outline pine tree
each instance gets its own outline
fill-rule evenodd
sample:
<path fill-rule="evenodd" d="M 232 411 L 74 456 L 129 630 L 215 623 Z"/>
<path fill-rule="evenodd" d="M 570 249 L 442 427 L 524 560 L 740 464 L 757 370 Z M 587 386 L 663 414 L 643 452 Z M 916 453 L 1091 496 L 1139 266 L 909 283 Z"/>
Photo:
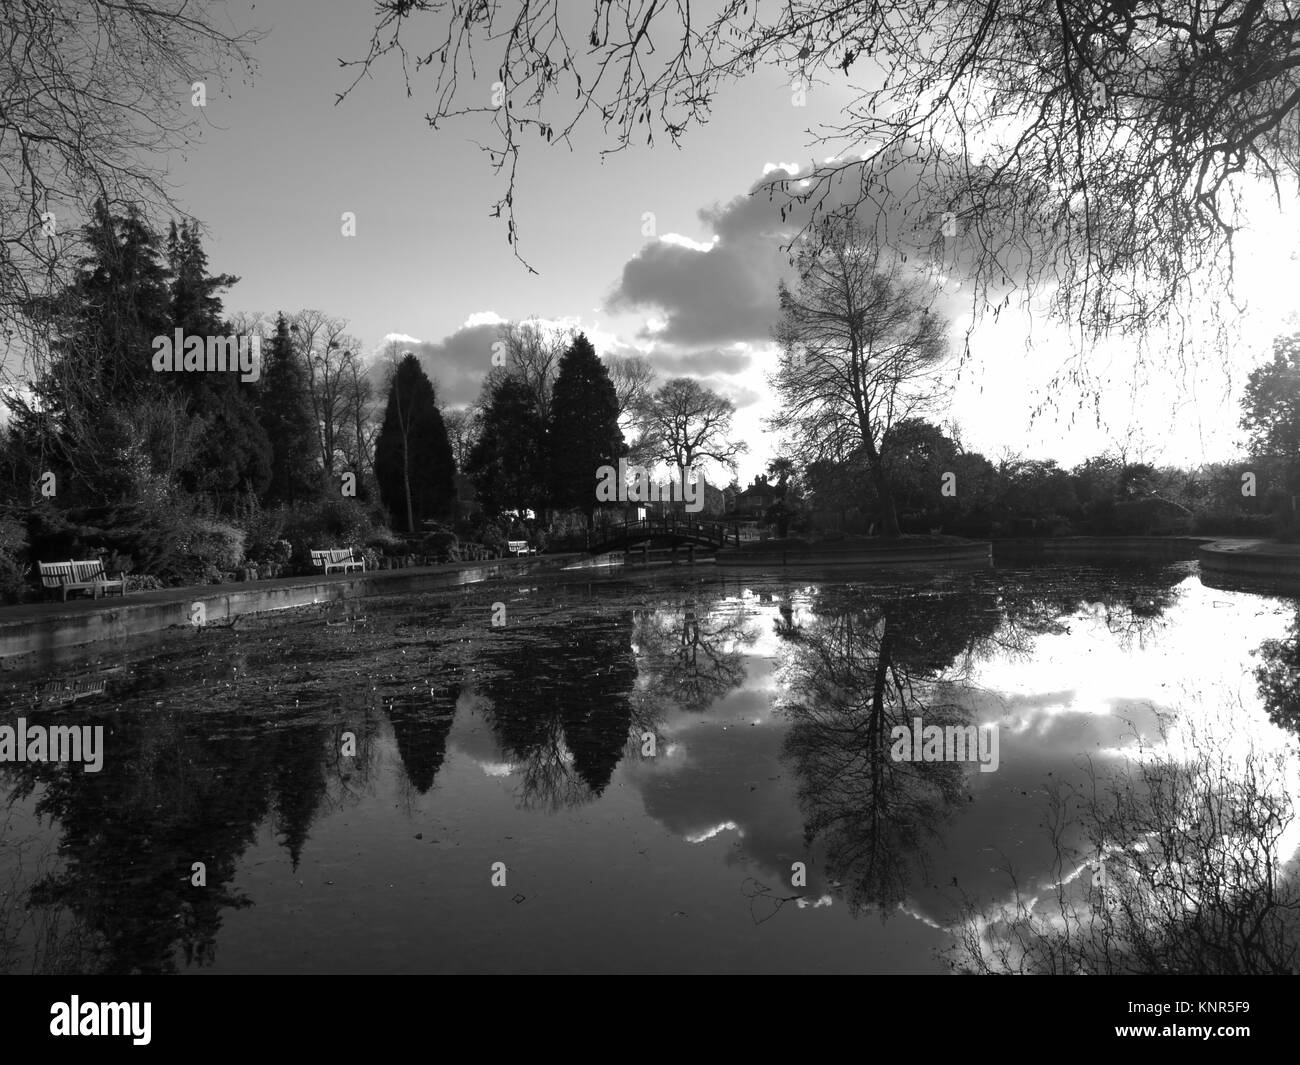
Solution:
<path fill-rule="evenodd" d="M 614 465 L 627 451 L 618 421 L 619 406 L 616 391 L 605 366 L 584 334 L 579 333 L 560 360 L 558 376 L 552 393 L 550 433 L 550 475 L 553 500 L 560 506 L 579 508 L 586 514 L 590 525 L 596 504 L 597 469 L 605 465 Z"/>
<path fill-rule="evenodd" d="M 259 385 L 259 419 L 268 441 L 270 450 L 270 482 L 265 495 L 268 503 L 292 503 L 311 499 L 322 486 L 316 462 L 316 436 L 303 371 L 293 350 L 286 319 L 282 313 L 277 316 L 275 334 L 272 338 Z"/>
<path fill-rule="evenodd" d="M 547 497 L 548 472 L 546 437 L 536 406 L 534 394 L 524 382 L 512 376 L 503 376 L 494 383 L 485 406 L 480 435 L 470 453 L 467 468 L 484 511 L 492 518 L 506 512 L 527 510 L 540 511 Z"/>
<path fill-rule="evenodd" d="M 55 296 L 32 302 L 28 309 L 33 318 L 49 323 L 52 337 L 48 357 L 32 380 L 33 402 L 18 402 L 14 417 L 15 429 L 26 451 L 60 476 L 61 498 L 113 503 L 129 496 L 161 458 L 149 450 L 143 410 L 169 386 L 151 371 L 152 338 L 169 330 L 167 272 L 160 259 L 157 238 L 137 210 L 116 217 L 100 199 L 82 233 L 86 252 L 71 283 Z"/>
<path fill-rule="evenodd" d="M 264 494 L 271 480 L 270 445 L 256 410 L 254 383 L 242 381 L 238 372 L 174 373 L 175 383 L 186 395 L 191 416 L 202 419 L 206 427 L 202 446 L 186 473 L 185 484 L 190 491 L 211 493 L 220 507 L 231 509 L 241 493 Z M 239 280 L 231 274 L 210 275 L 198 225 L 185 221 L 178 231 L 169 231 L 168 252 L 172 276 L 171 291 L 172 326 L 191 336 L 212 337 L 229 335 L 230 330 L 223 320 L 223 308 L 219 293 Z"/>
<path fill-rule="evenodd" d="M 445 426 L 437 406 L 434 388 L 414 355 L 408 352 L 396 367 L 390 380 L 384 420 L 375 447 L 375 472 L 383 503 L 395 517 L 404 518 L 409 532 L 416 532 L 421 521 L 443 519 L 450 515 L 455 494 L 454 480 L 455 466 Z"/>
<path fill-rule="evenodd" d="M 170 321 L 167 271 L 160 260 L 157 237 L 134 207 L 122 216 L 113 216 L 102 199 L 82 234 L 89 250 L 71 287 L 56 299 L 59 326 L 54 348 L 59 372 L 49 399 L 57 405 L 77 394 L 93 397 L 95 402 L 112 405 L 136 397 L 141 390 L 158 385 L 150 363 L 153 338 L 166 330 Z"/>

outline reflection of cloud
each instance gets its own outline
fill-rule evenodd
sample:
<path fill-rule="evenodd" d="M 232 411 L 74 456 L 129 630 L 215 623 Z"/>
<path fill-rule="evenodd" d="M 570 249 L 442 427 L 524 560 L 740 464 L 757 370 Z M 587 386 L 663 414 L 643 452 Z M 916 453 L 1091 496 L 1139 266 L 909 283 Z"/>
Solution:
<path fill-rule="evenodd" d="M 729 864 L 742 861 L 753 868 L 755 876 L 771 885 L 789 885 L 793 860 L 807 862 L 808 888 L 790 889 L 811 895 L 825 892 L 819 877 L 824 864 L 805 849 L 802 818 L 780 755 L 786 728 L 716 728 L 717 719 L 710 715 L 706 723 L 695 717 L 695 726 L 679 732 L 690 748 L 690 758 L 677 764 L 671 773 L 653 772 L 639 767 L 628 770 L 641 793 L 646 813 L 678 838 L 700 844 L 727 832 L 737 833 L 726 859 Z M 730 699 L 751 707 L 761 698 L 766 706 L 765 692 L 738 692 Z"/>
<path fill-rule="evenodd" d="M 702 833 L 695 835 L 688 835 L 684 837 L 685 841 L 689 843 L 698 843 L 706 841 L 726 831 L 739 831 L 739 827 L 733 822 L 729 821 L 716 826 Z M 743 836 L 743 832 L 739 833 Z"/>

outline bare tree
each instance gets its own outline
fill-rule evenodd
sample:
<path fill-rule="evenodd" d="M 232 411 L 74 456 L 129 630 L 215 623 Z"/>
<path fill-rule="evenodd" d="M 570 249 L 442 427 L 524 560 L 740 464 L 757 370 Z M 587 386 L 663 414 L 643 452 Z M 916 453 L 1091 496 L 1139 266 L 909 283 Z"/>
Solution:
<path fill-rule="evenodd" d="M 605 360 L 610 377 L 614 385 L 618 404 L 618 414 L 620 421 L 641 409 L 649 398 L 656 375 L 648 360 L 641 356 L 609 356 Z"/>
<path fill-rule="evenodd" d="M 290 331 L 295 339 L 295 349 L 305 373 L 311 405 L 317 425 L 321 464 L 327 475 L 333 476 L 337 460 L 341 457 L 349 462 L 346 445 L 349 435 L 357 435 L 361 420 L 356 404 L 368 401 L 368 382 L 363 385 L 361 372 L 357 364 L 360 341 L 346 332 L 347 320 L 327 315 L 318 310 L 304 309 L 290 317 Z"/>
<path fill-rule="evenodd" d="M 541 421 L 545 425 L 549 419 L 551 393 L 560 360 L 573 338 L 572 329 L 547 328 L 535 321 L 506 322 L 499 329 L 498 342 L 504 345 L 505 367 L 494 367 L 485 380 L 485 392 L 489 392 L 503 374 L 515 377 L 522 382 L 532 395 Z"/>
<path fill-rule="evenodd" d="M 1187 740 L 1191 755 L 1171 754 L 1164 743 L 1138 746 L 1143 754 L 1106 773 L 1089 763 L 1086 780 L 1076 787 L 1053 786 L 1044 823 L 1054 850 L 1051 885 L 1024 886 L 1011 867 L 1011 898 L 997 906 L 967 896 L 960 944 L 948 954 L 953 967 L 968 973 L 1027 974 L 1295 975 L 1300 965 L 1300 893 L 1288 838 L 1297 812 L 1286 784 L 1288 756 L 1200 726 Z M 1161 716 L 1161 740 L 1169 736 L 1171 716 Z"/>
<path fill-rule="evenodd" d="M 443 419 L 451 446 L 457 470 L 464 471 L 466 461 L 477 439 L 480 422 L 477 409 L 472 407 L 442 411 Z"/>
<path fill-rule="evenodd" d="M 375 397 L 373 384 L 356 350 L 350 348 L 343 353 L 345 357 L 341 372 L 343 379 L 343 412 L 347 427 L 343 437 L 342 446 L 346 464 L 359 474 L 373 470 L 374 441 L 379 430 L 375 418 Z"/>
<path fill-rule="evenodd" d="M 649 460 L 649 440 L 641 424 L 643 413 L 651 397 L 656 374 L 649 362 L 642 356 L 613 357 L 605 359 L 615 389 L 618 405 L 618 417 L 628 445 L 628 460 L 640 465 Z"/>
<path fill-rule="evenodd" d="M 823 247 L 804 245 L 799 258 L 800 278 L 796 290 L 780 284 L 781 320 L 773 334 L 783 350 L 773 382 L 782 400 L 782 410 L 773 421 L 804 463 L 824 459 L 843 462 L 859 450 L 866 457 L 874 484 L 883 535 L 895 538 L 900 533 L 883 450 L 889 427 L 924 408 L 935 392 L 934 372 L 947 353 L 943 321 L 926 307 L 921 283 L 880 272 L 878 257 L 869 245 L 857 242 L 854 226 L 843 226 L 836 240 Z"/>
<path fill-rule="evenodd" d="M 749 450 L 746 443 L 728 439 L 735 407 L 731 401 L 689 378 L 676 378 L 666 383 L 647 402 L 640 420 L 646 443 L 646 452 L 651 459 L 670 464 L 680 477 L 703 461 L 711 461 L 734 473 L 737 457 Z"/>
<path fill-rule="evenodd" d="M 133 205 L 176 208 L 165 181 L 163 154 L 192 136 L 204 113 L 194 97 L 251 65 L 245 50 L 259 35 L 219 29 L 217 15 L 205 0 L 123 0 L 89 3 L 80 0 L 0 0 L 0 173 L 0 324 L 6 343 L 0 355 L 0 379 L 11 383 L 38 372 L 48 352 L 42 322 L 26 315 L 33 300 L 61 289 L 77 259 L 77 233 L 96 199 L 104 199 L 111 211 Z"/>
<path fill-rule="evenodd" d="M 857 75 L 870 86 L 845 103 L 842 122 L 820 127 L 817 140 L 834 145 L 836 157 L 793 182 L 776 173 L 767 190 L 817 210 L 872 206 L 890 244 L 909 238 L 962 253 L 974 315 L 1004 306 L 1011 289 L 1050 295 L 1050 313 L 1077 324 L 1081 342 L 1108 332 L 1172 327 L 1180 345 L 1197 332 L 1198 295 L 1231 282 L 1232 234 L 1246 222 L 1240 191 L 1253 180 L 1281 199 L 1281 183 L 1300 178 L 1300 38 L 1294 4 L 1262 0 L 879 0 L 870 4 L 809 0 L 767 4 L 730 0 L 714 5 L 615 0 L 584 7 L 553 0 L 483 0 L 463 6 L 434 0 L 378 0 L 375 28 L 365 55 L 352 61 L 359 82 L 377 61 L 399 61 L 408 84 L 422 74 L 432 82 L 431 128 L 466 116 L 491 125 L 495 135 L 484 147 L 490 165 L 505 179 L 495 210 L 518 257 L 515 186 L 524 138 L 572 148 L 577 127 L 596 123 L 604 133 L 603 155 L 664 134 L 674 143 L 707 120 L 721 87 L 761 70 L 784 70 L 795 92 Z M 494 99 L 479 75 L 486 69 L 501 83 Z M 419 36 L 418 55 L 406 51 L 412 33 Z"/>

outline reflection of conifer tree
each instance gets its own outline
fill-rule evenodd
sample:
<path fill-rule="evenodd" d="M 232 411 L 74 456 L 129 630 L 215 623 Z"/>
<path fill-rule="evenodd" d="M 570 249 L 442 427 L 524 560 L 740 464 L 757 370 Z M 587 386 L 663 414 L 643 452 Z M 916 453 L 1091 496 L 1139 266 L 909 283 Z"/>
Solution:
<path fill-rule="evenodd" d="M 68 913 L 74 923 L 89 930 L 97 958 L 90 968 L 113 973 L 175 971 L 178 957 L 188 964 L 210 964 L 224 909 L 252 904 L 230 888 L 240 857 L 256 837 L 257 828 L 270 814 L 295 867 L 317 812 L 341 778 L 355 772 L 368 776 L 373 758 L 374 723 L 362 718 L 347 725 L 358 738 L 356 759 L 338 759 L 340 736 L 329 726 L 311 723 L 282 729 L 283 721 L 273 714 L 151 710 L 119 709 L 106 724 L 106 759 L 98 774 L 46 763 L 15 763 L 6 774 L 12 802 L 45 787 L 36 811 L 60 824 L 65 866 L 33 883 L 26 901 L 31 908 Z M 191 865 L 198 860 L 206 864 L 206 888 L 190 885 Z"/>
<path fill-rule="evenodd" d="M 635 680 L 635 668 L 630 653 L 626 653 L 599 679 L 602 683 L 583 689 L 565 709 L 562 716 L 565 738 L 574 758 L 574 769 L 595 796 L 599 796 L 610 782 L 614 770 L 622 757 L 632 721 L 630 690 Z"/>
<path fill-rule="evenodd" d="M 398 752 L 408 779 L 417 792 L 422 795 L 429 791 L 445 759 L 447 739 L 454 721 L 456 705 L 460 695 L 460 684 L 452 685 L 389 701 L 386 710 L 391 723 Z"/>
<path fill-rule="evenodd" d="M 139 660 L 111 680 L 113 715 L 104 718 L 106 757 L 98 774 L 46 763 L 10 763 L 0 768 L 10 803 L 39 794 L 35 811 L 57 825 L 61 862 L 47 870 L 27 870 L 17 892 L 29 926 L 72 930 L 43 940 L 40 949 L 63 951 L 64 961 L 26 953 L 19 968 L 46 967 L 105 972 L 168 972 L 183 964 L 210 963 L 224 908 L 250 905 L 231 888 L 238 862 L 268 817 L 296 866 L 319 810 L 343 808 L 371 792 L 379 758 L 373 650 L 348 644 L 348 651 L 366 664 L 348 664 L 331 629 L 288 640 L 237 636 L 237 643 L 205 635 Z M 99 700 L 66 711 L 51 710 L 41 723 L 94 724 Z M 325 640 L 332 658 L 329 670 L 303 670 L 302 664 L 322 660 L 313 640 Z M 205 863 L 207 887 L 190 886 L 191 865 Z M 342 756 L 343 732 L 355 736 L 356 756 Z"/>
<path fill-rule="evenodd" d="M 271 785 L 276 830 L 280 836 L 280 843 L 289 852 L 292 868 L 297 871 L 303 847 L 327 789 L 322 749 L 328 740 L 329 730 L 318 724 L 302 727 L 277 730 L 273 735 L 276 749 L 275 766 Z"/>
<path fill-rule="evenodd" d="M 629 615 L 586 617 L 560 627 L 539 627 L 528 630 L 489 658 L 479 692 L 492 704 L 488 716 L 506 757 L 521 764 L 520 803 L 526 806 L 565 807 L 589 801 L 604 790 L 624 752 L 633 717 L 631 697 L 637 671 L 628 640 Z"/>
<path fill-rule="evenodd" d="M 66 868 L 37 882 L 30 891 L 31 906 L 68 908 L 95 930 L 100 946 L 100 968 L 107 972 L 170 972 L 176 968 L 173 945 L 178 944 L 187 963 L 210 964 L 223 910 L 251 904 L 229 888 L 240 856 L 255 838 L 256 828 L 268 812 L 275 753 L 253 737 L 246 718 L 210 714 L 194 725 L 177 715 L 131 716 L 118 714 L 112 721 L 112 753 L 98 773 L 83 773 L 76 767 L 27 763 L 18 767 L 19 792 L 39 782 L 46 787 L 36 811 L 61 822 Z M 193 861 L 206 863 L 206 888 L 191 887 L 189 876 Z"/>

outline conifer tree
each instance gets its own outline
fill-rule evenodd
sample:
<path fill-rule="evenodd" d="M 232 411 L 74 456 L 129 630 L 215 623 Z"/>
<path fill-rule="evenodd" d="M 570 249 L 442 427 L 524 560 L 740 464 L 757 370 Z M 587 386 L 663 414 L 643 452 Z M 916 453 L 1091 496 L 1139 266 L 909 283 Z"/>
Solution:
<path fill-rule="evenodd" d="M 618 420 L 619 406 L 617 394 L 608 372 L 585 335 L 579 333 L 562 356 L 551 402 L 550 451 L 550 475 L 553 501 L 560 506 L 581 509 L 591 522 L 596 503 L 597 470 L 603 465 L 614 465 L 626 450 Z"/>
<path fill-rule="evenodd" d="M 316 460 L 315 428 L 307 394 L 305 377 L 292 346 L 286 319 L 282 313 L 277 316 L 275 333 L 269 344 L 259 385 L 259 419 L 270 446 L 270 482 L 265 495 L 268 503 L 293 503 L 310 499 L 322 486 Z"/>
<path fill-rule="evenodd" d="M 383 503 L 396 518 L 403 519 L 409 532 L 416 532 L 421 521 L 444 519 L 450 516 L 455 494 L 455 466 L 445 426 L 437 406 L 434 387 L 414 355 L 408 352 L 395 367 L 390 380 L 384 419 L 375 447 L 375 473 Z"/>

